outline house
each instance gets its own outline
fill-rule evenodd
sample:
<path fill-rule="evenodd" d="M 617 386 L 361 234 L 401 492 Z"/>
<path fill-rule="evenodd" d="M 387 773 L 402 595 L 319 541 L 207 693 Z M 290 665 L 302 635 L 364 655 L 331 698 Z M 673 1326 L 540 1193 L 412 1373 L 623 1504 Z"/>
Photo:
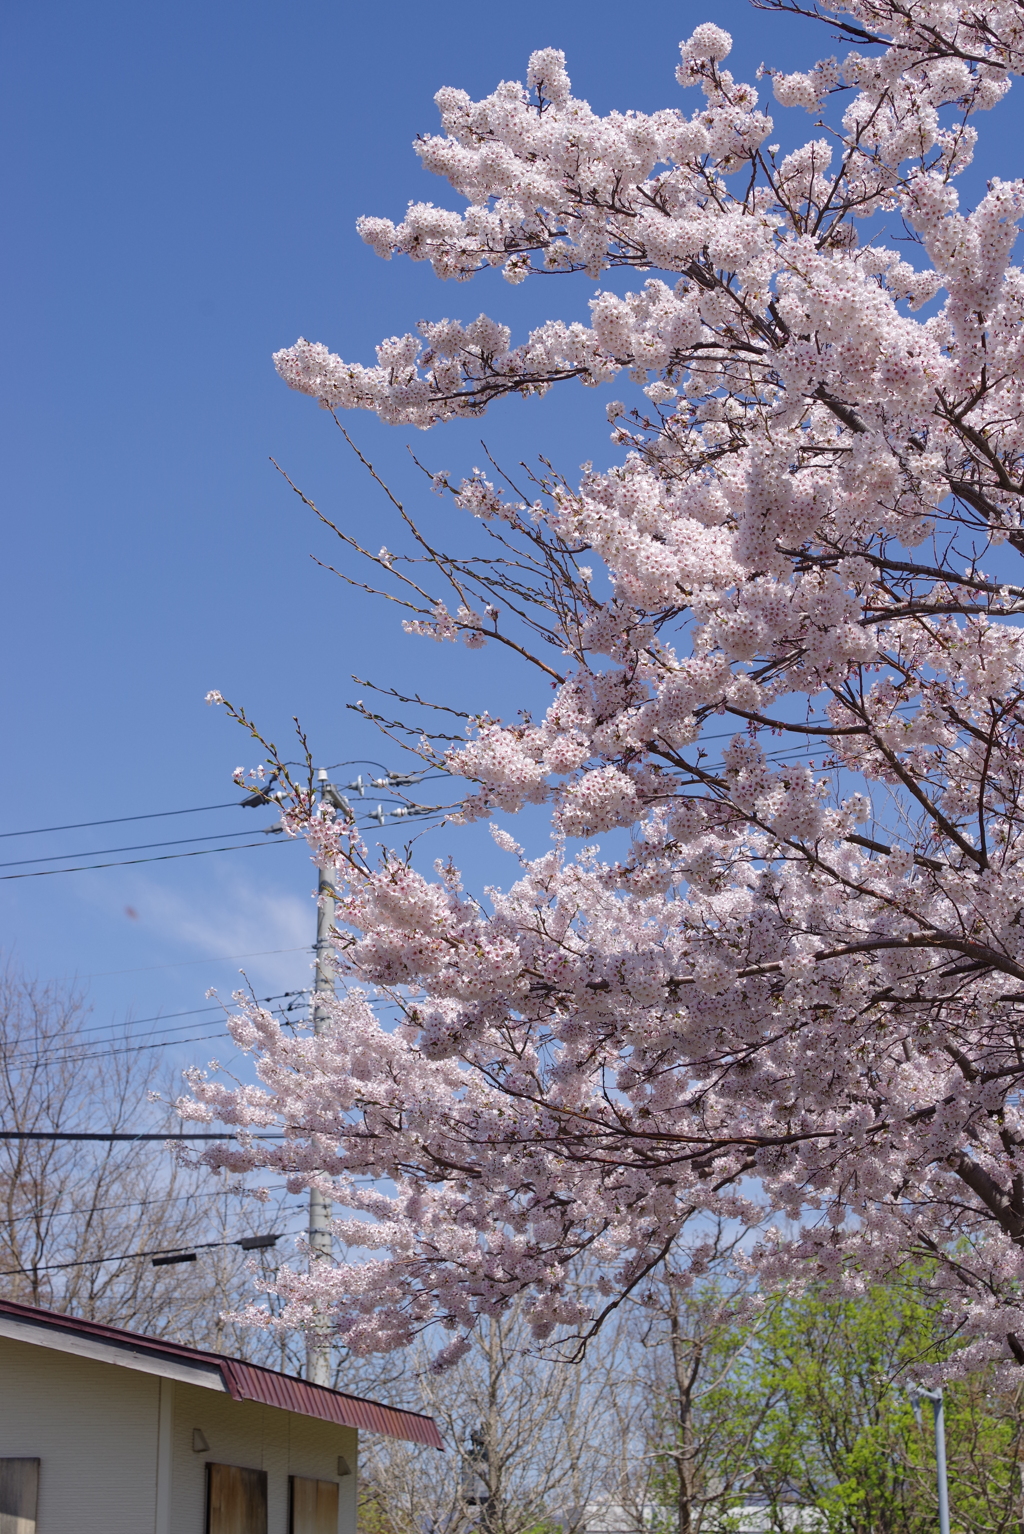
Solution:
<path fill-rule="evenodd" d="M 362 1430 L 439 1448 L 444 1447 L 433 1420 L 223 1356 L 0 1299 L 0 1534 L 355 1534 L 358 1433 Z"/>

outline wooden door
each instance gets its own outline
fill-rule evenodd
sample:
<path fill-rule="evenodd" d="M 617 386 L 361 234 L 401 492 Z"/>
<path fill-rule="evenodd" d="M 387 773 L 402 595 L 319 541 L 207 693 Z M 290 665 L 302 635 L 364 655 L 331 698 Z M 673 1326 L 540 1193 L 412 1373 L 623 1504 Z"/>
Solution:
<path fill-rule="evenodd" d="M 290 1534 L 338 1534 L 339 1488 L 336 1482 L 296 1476 L 290 1478 Z"/>
<path fill-rule="evenodd" d="M 38 1458 L 0 1458 L 0 1534 L 36 1534 L 37 1503 L 40 1462 Z"/>
<path fill-rule="evenodd" d="M 207 1517 L 206 1534 L 267 1534 L 267 1475 L 265 1471 L 207 1462 Z"/>

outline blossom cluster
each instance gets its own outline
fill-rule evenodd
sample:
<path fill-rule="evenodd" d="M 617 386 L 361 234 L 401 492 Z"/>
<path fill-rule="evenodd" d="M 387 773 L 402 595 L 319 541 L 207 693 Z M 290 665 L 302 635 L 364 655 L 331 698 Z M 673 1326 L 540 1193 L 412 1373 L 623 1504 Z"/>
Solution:
<path fill-rule="evenodd" d="M 519 344 L 494 320 L 440 321 L 380 344 L 375 367 L 348 363 L 305 340 L 276 355 L 282 378 L 330 409 L 357 408 L 418 428 L 481 412 L 501 395 L 626 377 L 646 392 L 644 408 L 609 407 L 621 461 L 572 485 L 553 478 L 532 507 L 506 501 L 480 473 L 451 488 L 456 508 L 522 554 L 506 587 L 546 647 L 547 704 L 512 723 L 483 718 L 436 760 L 467 784 L 462 821 L 546 804 L 555 836 L 550 852 L 528 860 L 504 829 L 495 839 L 520 865 L 512 887 L 472 901 L 450 867 L 429 878 L 394 857 L 375 867 L 320 821 L 306 825 L 340 889 L 336 962 L 351 984 L 317 1038 L 295 1037 L 251 1004 L 231 1024 L 239 1044 L 257 1054 L 261 1086 L 234 1088 L 197 1072 L 185 1114 L 238 1126 L 237 1143 L 208 1152 L 212 1164 L 277 1168 L 298 1187 L 319 1182 L 347 1212 L 335 1233 L 374 1257 L 281 1279 L 293 1320 L 327 1304 L 352 1348 L 394 1348 L 436 1321 L 460 1335 L 515 1294 L 529 1292 L 537 1337 L 587 1320 L 567 1295 L 566 1269 L 585 1252 L 611 1295 L 631 1290 L 690 1218 L 788 1219 L 752 1256 L 765 1280 L 891 1273 L 910 1254 L 930 1253 L 970 1359 L 1024 1359 L 1024 1127 L 1020 1104 L 1024 975 L 1024 600 L 1015 561 L 1024 551 L 1024 274 L 1011 263 L 1024 185 L 993 180 L 975 208 L 961 209 L 954 183 L 974 151 L 973 114 L 997 105 L 1024 56 L 1024 24 L 1011 1 L 846 0 L 831 10 L 858 50 L 803 72 L 769 74 L 777 103 L 823 114 L 841 91 L 841 120 L 781 158 L 756 90 L 728 73 L 729 35 L 707 22 L 681 44 L 678 84 L 704 93 L 696 110 L 598 115 L 572 93 L 562 53 L 548 48 L 480 103 L 454 88 L 437 93 L 443 131 L 416 148 L 467 203 L 462 213 L 417 203 L 400 223 L 364 218 L 361 234 L 381 256 L 409 255 L 458 280 L 499 265 L 508 278 L 637 267 L 645 277 L 630 293 L 595 292 L 588 325 L 552 320 Z M 439 598 L 408 625 L 437 639 L 502 640 L 501 579 L 474 564 L 451 608 Z M 917 262 L 858 231 L 878 211 L 903 219 L 916 238 Z M 288 1137 L 277 1149 L 246 1132 L 283 1123 Z M 375 993 L 389 997 L 402 1022 L 387 1026 L 373 1010 Z M 601 562 L 610 589 L 598 598 L 584 558 Z"/>

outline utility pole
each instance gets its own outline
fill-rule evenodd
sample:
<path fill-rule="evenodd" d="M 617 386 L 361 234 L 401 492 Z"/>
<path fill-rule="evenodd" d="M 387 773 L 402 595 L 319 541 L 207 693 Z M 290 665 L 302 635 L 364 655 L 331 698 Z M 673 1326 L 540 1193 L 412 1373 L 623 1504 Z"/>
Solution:
<path fill-rule="evenodd" d="M 335 996 L 334 977 L 330 966 L 331 936 L 334 921 L 336 897 L 334 888 L 326 869 L 319 870 L 315 978 L 312 1018 L 314 1036 L 322 1033 L 329 1020 L 329 1012 L 322 999 Z M 331 1202 L 320 1190 L 311 1188 L 309 1198 L 309 1273 L 315 1272 L 317 1263 L 331 1260 L 333 1255 Z M 332 1377 L 330 1335 L 329 1324 L 320 1329 L 314 1326 L 307 1334 L 306 1378 L 313 1383 L 330 1386 Z M 315 774 L 321 812 L 327 806 L 348 816 L 352 813 L 348 801 L 329 780 L 327 770 L 321 767 Z M 349 787 L 363 797 L 366 788 L 405 788 L 419 781 L 421 775 L 385 772 L 384 776 L 364 784 L 361 774 Z M 373 816 L 382 826 L 389 815 L 395 818 L 436 813 L 440 807 L 406 803 L 387 813 L 379 804 Z M 242 801 L 245 806 L 256 807 L 282 795 L 268 793 L 269 785 Z"/>
<path fill-rule="evenodd" d="M 915 1414 L 920 1425 L 921 1420 L 919 1398 L 927 1399 L 932 1404 L 934 1423 L 939 1523 L 940 1534 L 949 1534 L 949 1517 L 943 1394 L 941 1388 L 931 1391 L 925 1389 L 919 1385 L 910 1385 L 910 1392 Z"/>
<path fill-rule="evenodd" d="M 335 995 L 333 975 L 329 966 L 330 938 L 335 912 L 335 891 L 326 870 L 319 869 L 315 982 L 313 1002 L 313 1035 L 321 1034 L 328 1021 L 329 1015 L 320 998 Z M 309 1265 L 311 1274 L 319 1261 L 330 1261 L 333 1254 L 331 1227 L 332 1211 L 330 1202 L 319 1189 L 311 1188 L 309 1198 Z M 307 1333 L 307 1380 L 322 1385 L 331 1385 L 331 1350 L 327 1333 Z M 327 771 L 321 768 L 316 775 L 321 804 L 331 803 L 335 793 L 328 781 Z"/>

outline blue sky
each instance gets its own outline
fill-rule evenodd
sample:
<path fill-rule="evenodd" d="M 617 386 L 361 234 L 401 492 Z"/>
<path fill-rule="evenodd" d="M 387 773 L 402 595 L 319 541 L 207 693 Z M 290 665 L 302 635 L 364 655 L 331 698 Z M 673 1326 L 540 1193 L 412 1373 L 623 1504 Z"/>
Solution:
<path fill-rule="evenodd" d="M 739 0 L 643 7 L 575 3 L 355 5 L 347 0 L 179 0 L 173 5 L 50 1 L 6 7 L 3 20 L 4 211 L 4 539 L 4 831 L 232 802 L 231 768 L 257 758 L 235 727 L 201 701 L 212 686 L 238 701 L 279 741 L 298 713 L 321 761 L 397 757 L 345 707 L 361 695 L 350 673 L 495 712 L 544 699 L 489 649 L 474 655 L 403 636 L 394 613 L 346 591 L 309 557 L 336 558 L 336 549 L 271 468 L 271 455 L 333 516 L 379 543 L 389 541 L 387 509 L 322 412 L 278 382 L 269 356 L 302 333 L 355 360 L 371 361 L 374 343 L 427 317 L 473 318 L 482 308 L 522 330 L 552 315 L 584 318 L 593 284 L 535 281 L 512 290 L 497 277 L 443 287 L 424 265 L 379 262 L 353 231 L 360 212 L 399 217 L 411 197 L 457 205 L 447 188 L 421 171 L 409 142 L 437 125 L 433 91 L 449 83 L 483 96 L 502 78 L 522 78 L 533 47 L 564 47 L 576 91 L 600 110 L 687 105 L 673 78 L 678 40 L 708 18 L 734 31 L 733 73 L 748 80 L 762 60 L 796 69 L 833 50 L 823 30 L 758 12 Z M 313 874 L 300 845 L 0 883 L 3 951 L 40 978 L 81 977 L 99 1024 L 202 1007 L 206 988 L 234 986 L 242 954 L 259 995 L 308 984 Z M 613 460 L 600 398 L 571 385 L 556 400 L 502 403 L 483 424 L 456 423 L 412 442 L 431 467 L 464 473 L 480 460 L 480 436 L 503 463 L 546 454 L 571 475 L 583 459 Z M 105 849 L 265 825 L 272 817 L 229 810 L 0 841 L 0 861 Z M 454 542 L 446 506 L 423 495 L 404 449 L 410 434 L 355 416 L 346 422 L 366 454 Z M 438 833 L 423 846 L 430 858 L 451 851 L 477 887 L 509 878 L 514 867 L 477 831 Z M 979 174 L 1015 174 L 1016 101 L 987 127 Z M 781 137 L 806 130 L 806 116 L 776 112 Z M 170 1057 L 206 1059 L 206 1043 Z"/>

